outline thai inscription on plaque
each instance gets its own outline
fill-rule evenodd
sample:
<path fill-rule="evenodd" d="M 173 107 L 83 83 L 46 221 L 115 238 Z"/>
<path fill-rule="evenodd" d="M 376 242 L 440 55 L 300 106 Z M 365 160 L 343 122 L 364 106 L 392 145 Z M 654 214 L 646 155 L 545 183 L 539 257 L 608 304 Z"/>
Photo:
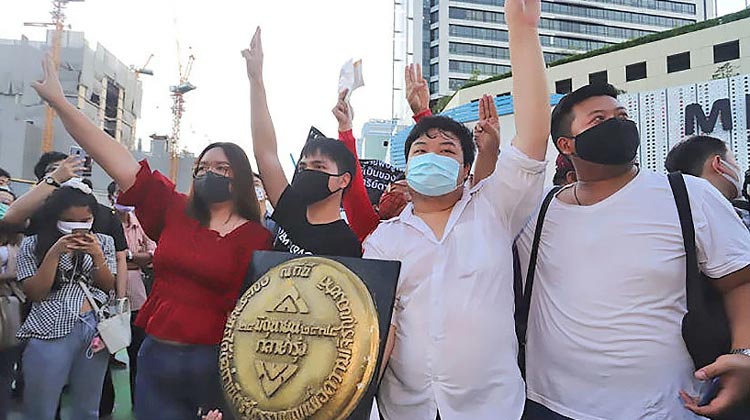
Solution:
<path fill-rule="evenodd" d="M 303 257 L 285 262 L 271 269 L 243 294 L 229 318 L 226 326 L 219 359 L 224 391 L 238 418 L 266 420 L 345 419 L 354 409 L 365 392 L 375 372 L 379 345 L 379 331 L 376 309 L 369 291 L 360 278 L 341 263 L 320 257 Z"/>

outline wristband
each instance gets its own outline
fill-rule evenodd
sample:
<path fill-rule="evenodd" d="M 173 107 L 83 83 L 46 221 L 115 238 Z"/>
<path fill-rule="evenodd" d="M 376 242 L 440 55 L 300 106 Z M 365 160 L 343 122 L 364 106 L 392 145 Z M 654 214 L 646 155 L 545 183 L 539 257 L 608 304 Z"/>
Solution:
<path fill-rule="evenodd" d="M 750 357 L 750 349 L 746 349 L 734 349 L 729 353 L 732 354 L 738 354 Z"/>

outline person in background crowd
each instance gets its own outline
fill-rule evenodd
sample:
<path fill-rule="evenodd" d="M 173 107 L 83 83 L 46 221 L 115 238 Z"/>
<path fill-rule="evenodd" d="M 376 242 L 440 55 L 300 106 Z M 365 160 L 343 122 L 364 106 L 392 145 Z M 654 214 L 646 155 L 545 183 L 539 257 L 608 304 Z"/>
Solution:
<path fill-rule="evenodd" d="M 263 53 L 260 28 L 257 28 L 249 49 L 243 50 L 250 86 L 252 135 L 255 155 L 268 197 L 274 209 L 272 218 L 280 225 L 274 248 L 279 251 L 303 254 L 361 257 L 361 246 L 356 236 L 341 216 L 340 210 L 342 197 L 351 184 L 356 164 L 354 156 L 339 141 L 325 138 L 308 140 L 301 153 L 301 158 L 290 185 L 287 180 L 278 157 L 276 135 L 268 108 L 263 77 Z"/>
<path fill-rule="evenodd" d="M 34 214 L 42 205 L 47 197 L 65 183 L 77 177 L 84 169 L 80 158 L 54 151 L 43 154 L 34 167 L 34 173 L 37 179 L 37 185 L 28 192 L 17 199 L 8 209 L 5 219 L 8 223 L 22 225 L 27 223 L 26 235 L 36 234 L 38 221 Z M 127 277 L 127 265 L 126 261 L 127 249 L 127 244 L 120 221 L 114 215 L 111 208 L 97 203 L 93 232 L 108 235 L 114 239 L 117 253 L 117 271 L 116 276 L 124 281 Z"/>
<path fill-rule="evenodd" d="M 353 230 L 361 242 L 375 230 L 381 220 L 387 220 L 397 216 L 412 199 L 408 192 L 405 178 L 391 183 L 381 197 L 376 209 L 371 206 L 358 158 L 351 190 L 344 198 L 344 208 Z M 420 64 L 409 64 L 405 69 L 406 98 L 413 113 L 413 119 L 417 124 L 422 118 L 433 116 L 429 106 L 430 95 L 427 82 L 422 75 L 422 69 Z M 352 129 L 353 110 L 345 100 L 348 90 L 340 91 L 337 103 L 332 112 L 339 123 L 339 138 L 354 156 L 357 157 L 356 142 Z M 475 174 L 470 175 L 469 185 L 473 186 L 490 175 L 494 170 L 498 158 L 499 144 L 490 144 L 486 148 L 477 143 L 478 151 L 474 168 Z"/>
<path fill-rule="evenodd" d="M 11 178 L 12 178 L 9 172 L 2 168 L 0 168 L 0 187 L 6 187 L 10 188 L 11 184 Z"/>
<path fill-rule="evenodd" d="M 380 220 L 388 220 L 398 216 L 412 199 L 408 187 L 405 175 L 391 183 L 380 197 L 377 210 Z"/>
<path fill-rule="evenodd" d="M 3 219 L 7 211 L 11 204 L 15 201 L 16 197 L 15 193 L 7 186 L 0 186 L 0 220 Z"/>
<path fill-rule="evenodd" d="M 259 209 L 264 227 L 275 236 L 277 229 L 277 225 L 272 216 L 272 211 L 269 210 L 270 203 L 268 201 L 268 197 L 262 179 L 258 173 L 254 173 L 254 185 L 255 193 L 259 203 Z"/>
<path fill-rule="evenodd" d="M 156 248 L 156 243 L 147 236 L 136 216 L 134 207 L 118 204 L 117 199 L 122 192 L 113 181 L 108 186 L 108 197 L 112 205 L 121 221 L 129 248 L 127 252 L 128 274 L 127 282 L 124 284 L 119 281 L 116 285 L 117 298 L 127 297 L 130 303 L 131 311 L 131 334 L 132 340 L 128 349 L 131 402 L 134 406 L 135 400 L 135 383 L 137 371 L 137 355 L 145 336 L 145 331 L 140 327 L 135 325 L 138 312 L 145 302 L 147 297 L 145 286 L 143 281 L 144 271 L 151 266 Z"/>
<path fill-rule="evenodd" d="M 0 295 L 7 296 L 8 294 L 23 297 L 20 286 L 17 282 L 17 257 L 19 246 L 22 240 L 22 236 L 15 227 L 4 223 L 0 223 Z M 14 347 L 0 348 L 0 420 L 5 420 L 7 415 L 10 404 L 11 388 L 11 383 L 16 375 L 14 367 L 19 360 L 20 356 L 20 346 L 12 346 Z"/>
<path fill-rule="evenodd" d="M 28 340 L 23 353 L 25 390 L 23 408 L 24 420 L 53 420 L 64 384 L 70 386 L 72 418 L 84 420 L 99 419 L 99 402 L 108 358 L 108 354 L 96 332 L 98 319 L 79 282 L 87 283 L 98 306 L 104 305 L 109 299 L 107 292 L 113 289 L 116 266 L 114 242 L 110 236 L 91 233 L 97 204 L 89 188 L 79 181 L 51 193 L 39 212 L 38 233 L 23 240 L 18 257 L 18 277 L 28 298 L 34 302 L 30 313 L 17 334 L 19 339 Z"/>
<path fill-rule="evenodd" d="M 497 151 L 500 138 L 497 110 L 492 97 L 486 96 L 480 100 L 480 120 L 474 135 L 460 123 L 443 116 L 423 118 L 410 132 L 405 145 L 407 183 L 413 200 L 398 217 L 381 223 L 363 245 L 365 258 L 400 260 L 402 265 L 392 323 L 384 357 L 385 370 L 378 396 L 380 413 L 386 419 L 433 420 L 437 418 L 460 420 L 520 419 L 524 405 L 524 385 L 517 362 L 517 349 L 513 313 L 514 300 L 511 244 L 540 200 L 543 188 L 549 123 L 538 117 L 549 113 L 549 95 L 537 26 L 542 3 L 538 0 L 506 0 L 505 17 L 509 27 L 517 135 L 511 145 L 500 155 L 493 173 L 472 187 L 465 184 L 474 159 L 475 144 Z"/>
<path fill-rule="evenodd" d="M 693 136 L 673 146 L 668 154 L 665 163 L 665 168 L 670 172 L 677 171 L 705 179 L 720 191 L 722 195 L 732 202 L 743 198 L 743 192 L 744 176 L 733 155 L 728 149 L 726 144 L 723 140 L 709 136 Z M 735 206 L 735 210 L 742 220 L 746 227 L 750 230 L 750 212 L 746 209 Z"/>
<path fill-rule="evenodd" d="M 124 192 L 118 198 L 119 204 L 133 206 L 146 234 L 158 242 L 154 260 L 155 280 L 153 289 L 136 320 L 136 325 L 145 329 L 147 334 L 138 355 L 135 413 L 138 419 L 182 420 L 195 417 L 198 410 L 225 406 L 217 362 L 218 348 L 227 318 L 237 300 L 253 252 L 270 247 L 270 234 L 260 223 L 259 206 L 255 194 L 246 194 L 253 189 L 252 166 L 240 147 L 232 143 L 215 143 L 206 147 L 197 158 L 192 189 L 189 196 L 176 192 L 174 183 L 158 172 L 153 172 L 146 161 L 138 163 L 126 148 L 102 131 L 65 98 L 56 70 L 49 56 L 43 62 L 44 80 L 33 84 L 34 89 L 57 113 L 69 133 L 110 176 Z"/>
<path fill-rule="evenodd" d="M 734 368 L 722 376 L 720 394 L 708 405 L 699 408 L 690 396 L 699 394 L 693 363 L 681 336 L 681 322 L 686 310 L 686 273 L 685 250 L 675 201 L 666 176 L 637 168 L 633 163 L 640 143 L 639 130 L 617 98 L 619 91 L 609 84 L 592 84 L 565 95 L 552 112 L 551 133 L 558 151 L 572 160 L 578 181 L 562 189 L 552 200 L 546 215 L 538 251 L 527 336 L 526 371 L 528 401 L 527 420 L 590 419 L 626 420 L 664 418 L 675 419 L 697 419 L 699 415 L 714 416 L 747 395 L 750 377 Z M 733 349 L 750 348 L 750 235 L 721 193 L 706 181 L 687 176 L 685 180 L 690 199 L 701 269 L 722 293 L 733 333 Z M 537 216 L 533 216 L 516 242 L 522 267 L 528 267 Z M 733 360 L 748 357 L 739 354 L 725 357 Z"/>
<path fill-rule="evenodd" d="M 577 179 L 576 176 L 575 170 L 569 158 L 563 154 L 559 154 L 556 160 L 556 169 L 555 173 L 553 177 L 553 185 L 558 186 L 563 186 L 575 183 Z"/>
<path fill-rule="evenodd" d="M 61 186 L 74 179 L 82 180 L 91 189 L 90 180 L 79 178 L 79 174 L 84 170 L 81 158 L 70 156 L 60 152 L 52 151 L 43 154 L 33 168 L 38 182 L 36 186 L 13 203 L 7 212 L 6 219 L 9 223 L 18 224 L 28 224 L 25 234 L 30 235 L 37 233 L 39 221 L 35 214 L 49 195 Z M 127 280 L 127 265 L 126 258 L 127 244 L 121 224 L 109 207 L 97 203 L 93 232 L 107 235 L 113 238 L 115 242 L 117 265 L 116 277 L 123 282 Z M 114 407 L 114 388 L 108 371 L 104 382 L 103 395 L 100 401 L 102 405 L 101 412 L 103 416 L 111 414 Z M 121 363 L 112 356 L 109 361 L 116 365 Z"/>

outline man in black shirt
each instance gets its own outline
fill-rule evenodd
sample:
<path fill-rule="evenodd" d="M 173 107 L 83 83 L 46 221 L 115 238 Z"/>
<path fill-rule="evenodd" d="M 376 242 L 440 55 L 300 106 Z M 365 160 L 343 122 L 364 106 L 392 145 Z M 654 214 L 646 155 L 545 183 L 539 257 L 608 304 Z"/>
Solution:
<path fill-rule="evenodd" d="M 273 218 L 279 226 L 274 249 L 299 254 L 361 257 L 361 245 L 356 236 L 341 216 L 341 202 L 344 192 L 350 186 L 356 163 L 354 157 L 342 143 L 336 140 L 323 138 L 308 141 L 303 150 L 301 159 L 296 169 L 291 185 L 287 181 L 277 154 L 276 137 L 268 108 L 262 75 L 263 55 L 259 28 L 251 43 L 250 49 L 243 51 L 251 87 L 251 117 L 254 154 L 269 198 L 274 209 Z"/>
<path fill-rule="evenodd" d="M 277 202 L 273 203 L 275 208 L 272 218 L 279 224 L 273 249 L 298 254 L 312 254 L 361 257 L 361 246 L 355 234 L 341 217 L 340 206 L 343 194 L 349 187 L 355 162 L 351 154 L 341 142 L 326 138 L 309 140 L 303 149 L 302 156 L 291 184 L 286 186 Z M 343 181 L 335 178 L 346 178 Z"/>

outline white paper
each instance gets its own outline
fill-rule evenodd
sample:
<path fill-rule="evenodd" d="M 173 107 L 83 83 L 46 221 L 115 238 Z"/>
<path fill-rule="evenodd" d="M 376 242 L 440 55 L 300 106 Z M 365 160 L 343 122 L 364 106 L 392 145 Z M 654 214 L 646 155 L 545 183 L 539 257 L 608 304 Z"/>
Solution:
<path fill-rule="evenodd" d="M 339 82 L 339 92 L 349 89 L 345 99 L 348 104 L 353 91 L 365 85 L 364 84 L 362 69 L 362 60 L 355 61 L 351 58 L 341 67 Z"/>

